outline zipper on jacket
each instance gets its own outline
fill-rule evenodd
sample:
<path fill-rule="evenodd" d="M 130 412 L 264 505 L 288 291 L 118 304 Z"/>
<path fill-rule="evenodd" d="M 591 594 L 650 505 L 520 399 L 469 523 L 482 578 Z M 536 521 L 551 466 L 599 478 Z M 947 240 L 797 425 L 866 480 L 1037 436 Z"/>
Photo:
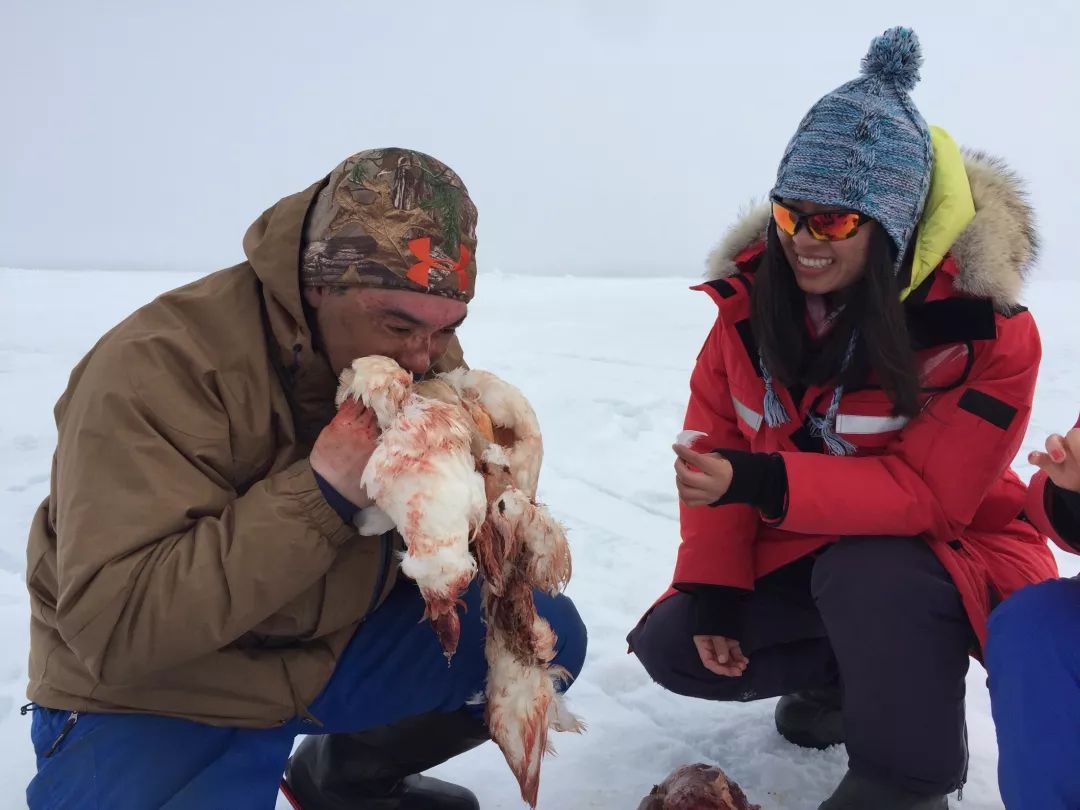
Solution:
<path fill-rule="evenodd" d="M 380 544 L 379 571 L 371 601 L 367 610 L 367 614 L 371 613 L 377 606 L 388 578 L 394 533 L 390 530 L 379 537 Z"/>
<path fill-rule="evenodd" d="M 55 753 L 74 727 L 79 718 L 79 711 L 72 711 L 64 723 L 58 735 L 49 748 L 43 755 L 43 758 L 49 758 Z"/>

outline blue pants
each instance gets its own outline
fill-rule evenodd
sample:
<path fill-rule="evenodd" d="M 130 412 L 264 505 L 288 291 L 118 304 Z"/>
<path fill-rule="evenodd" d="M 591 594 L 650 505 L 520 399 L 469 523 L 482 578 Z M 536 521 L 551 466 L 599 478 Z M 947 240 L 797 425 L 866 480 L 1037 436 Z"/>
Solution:
<path fill-rule="evenodd" d="M 986 657 L 993 714 L 997 730 L 999 749 L 999 780 L 1002 797 L 1008 810 L 1075 810 L 1080 807 L 1080 579 L 1058 579 L 1023 588 L 1000 605 L 990 617 Z"/>
<path fill-rule="evenodd" d="M 474 582 L 464 596 L 468 610 L 462 617 L 459 648 L 449 667 L 431 626 L 421 620 L 424 607 L 417 587 L 403 579 L 380 608 L 362 623 L 344 652 L 329 683 L 309 709 L 325 725 L 319 728 L 298 718 L 283 726 L 267 729 L 218 727 L 162 716 L 83 713 L 51 756 L 44 756 L 60 734 L 71 713 L 39 707 L 34 713 L 31 734 L 39 770 L 26 791 L 29 810 L 149 810 L 156 807 L 171 810 L 265 810 L 274 806 L 280 779 L 297 734 L 360 732 L 429 712 L 459 710 L 483 688 L 486 674 L 478 583 Z M 558 635 L 556 662 L 576 677 L 585 662 L 586 630 L 570 599 L 535 593 L 537 607 Z"/>

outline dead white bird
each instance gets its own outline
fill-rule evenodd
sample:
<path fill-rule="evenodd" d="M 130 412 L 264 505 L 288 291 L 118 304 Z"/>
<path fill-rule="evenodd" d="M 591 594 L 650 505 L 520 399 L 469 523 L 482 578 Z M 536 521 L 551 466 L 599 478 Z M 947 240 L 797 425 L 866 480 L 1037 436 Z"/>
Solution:
<path fill-rule="evenodd" d="M 445 650 L 452 654 L 458 634 L 457 598 L 479 568 L 483 576 L 482 603 L 486 627 L 485 653 L 489 670 L 485 692 L 487 723 L 530 805 L 536 806 L 541 759 L 549 749 L 548 729 L 582 731 L 584 726 L 567 709 L 557 686 L 570 679 L 567 672 L 551 665 L 557 638 L 547 621 L 537 614 L 533 598 L 534 587 L 557 594 L 571 578 L 571 559 L 564 528 L 535 499 L 543 450 L 540 428 L 532 407 L 518 389 L 489 372 L 461 369 L 413 385 L 410 375 L 386 357 L 368 357 L 357 360 L 342 376 L 338 403 L 351 396 L 374 410 L 383 435 L 361 480 L 379 509 L 366 510 L 358 525 L 362 533 L 378 533 L 397 526 L 409 548 L 401 570 L 418 582 Z M 469 552 L 469 538 L 473 538 L 476 560 Z"/>
<path fill-rule="evenodd" d="M 546 507 L 526 497 L 522 491 L 509 487 L 495 503 L 490 519 L 502 535 L 515 538 L 515 542 L 521 545 L 525 553 L 515 560 L 516 564 L 524 567 L 524 578 L 530 585 L 554 594 L 562 591 L 568 583 L 572 572 L 571 556 L 564 528 L 553 518 Z"/>
<path fill-rule="evenodd" d="M 456 651 L 460 628 L 457 610 L 460 596 L 476 574 L 476 562 L 469 550 L 469 541 L 485 518 L 487 503 L 483 480 L 476 469 L 470 447 L 472 432 L 467 415 L 453 405 L 414 394 L 410 375 L 388 357 L 374 356 L 357 359 L 342 376 L 336 403 L 351 397 L 374 410 L 382 434 L 361 479 L 366 491 L 402 535 L 407 549 L 400 568 L 418 584 L 432 622 L 448 657 Z M 364 516 L 361 531 L 372 533 L 370 514 Z"/>
<path fill-rule="evenodd" d="M 535 498 L 543 455 L 543 446 L 538 420 L 532 407 L 520 390 L 490 372 L 473 369 L 457 369 L 439 376 L 457 392 L 470 412 L 479 408 L 496 429 L 494 439 L 505 453 L 505 459 L 511 471 L 514 485 L 531 499 Z"/>
<path fill-rule="evenodd" d="M 570 682 L 568 673 L 551 665 L 556 639 L 551 627 L 536 611 L 533 596 L 534 587 L 556 594 L 567 584 L 571 574 L 571 556 L 564 529 L 535 498 L 543 450 L 539 425 L 532 407 L 518 389 L 486 371 L 457 370 L 441 377 L 457 391 L 468 409 L 480 409 L 492 425 L 492 434 L 500 441 L 490 443 L 479 458 L 489 499 L 488 520 L 475 540 L 475 549 L 483 578 L 483 608 L 488 627 L 485 650 L 489 668 L 486 691 L 488 728 L 518 780 L 523 799 L 533 807 L 537 804 L 541 760 L 549 749 L 548 730 L 581 732 L 585 727 L 566 707 L 557 685 Z"/>
<path fill-rule="evenodd" d="M 487 704 L 486 715 L 490 733 L 502 751 L 519 784 L 522 797 L 532 808 L 537 804 L 542 758 L 554 750 L 548 739 L 548 730 L 582 732 L 585 726 L 568 709 L 558 687 L 569 684 L 569 674 L 560 668 L 549 665 L 554 651 L 555 636 L 550 626 L 542 617 L 534 616 L 533 637 L 540 642 L 540 654 L 546 654 L 547 658 L 524 661 L 506 631 L 497 623 L 488 632 L 485 653 L 489 668 L 488 681 L 485 693 Z"/>

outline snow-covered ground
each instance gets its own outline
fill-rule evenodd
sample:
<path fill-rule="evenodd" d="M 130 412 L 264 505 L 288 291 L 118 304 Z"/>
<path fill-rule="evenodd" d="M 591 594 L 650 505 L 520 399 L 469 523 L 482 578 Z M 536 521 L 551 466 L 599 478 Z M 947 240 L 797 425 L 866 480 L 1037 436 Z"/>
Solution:
<path fill-rule="evenodd" d="M 539 803 L 545 808 L 633 808 L 652 785 L 678 764 L 700 760 L 719 763 L 767 810 L 814 810 L 844 771 L 844 751 L 808 752 L 783 742 L 772 729 L 772 700 L 749 705 L 721 705 L 679 697 L 660 690 L 626 651 L 624 636 L 640 614 L 668 583 L 677 543 L 676 499 L 672 479 L 670 442 L 680 426 L 689 370 L 715 309 L 703 295 L 686 291 L 691 279 L 481 277 L 478 297 L 461 335 L 470 364 L 503 374 L 522 388 L 535 404 L 546 436 L 546 459 L 540 494 L 571 530 L 575 576 L 569 590 L 590 629 L 590 652 L 583 675 L 570 694 L 572 706 L 591 726 L 585 736 L 557 735 L 559 754 L 544 765 Z M 22 790 L 33 770 L 26 718 L 20 716 L 26 666 L 28 610 L 23 582 L 25 538 L 31 514 L 46 493 L 54 438 L 52 408 L 74 364 L 106 329 L 155 294 L 192 279 L 187 275 L 0 270 L 0 296 L 9 314 L 0 323 L 0 767 L 0 808 L 23 807 Z M 1080 403 L 1080 319 L 1074 317 L 1080 282 L 1034 283 L 1027 298 L 1043 329 L 1045 354 L 1034 415 L 1018 465 L 1024 476 L 1032 472 L 1023 459 L 1048 433 L 1072 426 Z M 969 677 L 970 779 L 961 807 L 972 810 L 1002 807 L 995 785 L 996 750 L 983 669 L 974 663 Z M 514 781 L 494 746 L 486 746 L 438 768 L 436 773 L 472 786 L 485 808 L 521 808 Z M 1064 573 L 1080 572 L 1080 559 L 1058 555 Z"/>

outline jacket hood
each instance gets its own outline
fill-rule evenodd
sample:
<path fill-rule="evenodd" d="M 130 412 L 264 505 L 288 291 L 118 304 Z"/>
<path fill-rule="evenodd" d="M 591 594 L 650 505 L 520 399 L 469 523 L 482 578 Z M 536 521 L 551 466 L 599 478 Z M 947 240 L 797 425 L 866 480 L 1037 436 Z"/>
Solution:
<path fill-rule="evenodd" d="M 991 299 L 997 309 L 1015 307 L 1039 248 L 1034 218 L 1022 180 L 1002 161 L 979 151 L 962 150 L 941 130 L 933 127 L 935 162 L 933 179 L 920 224 L 911 284 L 904 295 L 919 284 L 936 268 L 945 255 L 952 255 L 958 270 L 955 287 L 964 294 Z M 747 207 L 707 258 L 707 279 L 727 278 L 740 271 L 738 257 L 748 248 L 763 240 L 771 216 L 768 201 Z"/>
<path fill-rule="evenodd" d="M 289 348 L 297 342 L 310 344 L 310 335 L 301 298 L 299 270 L 305 220 L 315 198 L 329 178 L 325 177 L 304 190 L 284 198 L 268 209 L 249 227 L 243 239 L 243 248 L 250 264 L 263 286 L 264 298 L 274 335 L 283 346 Z"/>
<path fill-rule="evenodd" d="M 289 393 L 293 415 L 300 440 L 310 445 L 319 431 L 334 415 L 333 399 L 338 380 L 323 354 L 315 350 L 313 334 L 307 322 L 301 296 L 299 268 L 304 226 L 308 212 L 316 196 L 328 179 L 324 178 L 301 192 L 284 198 L 261 215 L 247 230 L 243 244 L 250 265 L 261 284 L 270 352 Z"/>

